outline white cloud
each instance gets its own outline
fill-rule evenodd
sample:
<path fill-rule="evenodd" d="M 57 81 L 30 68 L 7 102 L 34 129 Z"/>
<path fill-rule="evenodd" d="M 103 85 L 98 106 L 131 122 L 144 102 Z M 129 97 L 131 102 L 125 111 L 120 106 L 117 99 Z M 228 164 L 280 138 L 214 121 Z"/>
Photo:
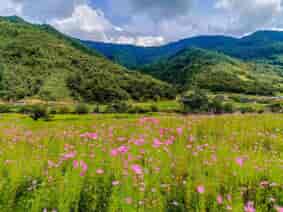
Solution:
<path fill-rule="evenodd" d="M 76 7 L 70 17 L 63 19 L 53 19 L 50 23 L 59 30 L 63 32 L 72 36 L 80 38 L 86 40 L 93 40 L 107 42 L 111 42 L 127 44 L 132 44 L 144 46 L 160 45 L 160 44 L 164 43 L 164 39 L 158 35 L 157 37 L 151 36 L 140 36 L 126 31 L 122 28 L 114 25 L 107 19 L 102 11 L 98 9 L 94 9 L 87 5 L 83 4 Z"/>
<path fill-rule="evenodd" d="M 198 0 L 104 0 L 107 6 L 105 11 L 92 7 L 96 4 L 101 5 L 98 0 L 0 0 L 0 15 L 18 15 L 32 22 L 45 23 L 51 24 L 61 31 L 72 36 L 83 39 L 109 42 L 133 44 L 145 46 L 153 46 L 191 36 L 202 34 L 222 34 L 238 36 L 260 29 L 283 29 L 283 0 L 206 0 L 202 1 Z"/>

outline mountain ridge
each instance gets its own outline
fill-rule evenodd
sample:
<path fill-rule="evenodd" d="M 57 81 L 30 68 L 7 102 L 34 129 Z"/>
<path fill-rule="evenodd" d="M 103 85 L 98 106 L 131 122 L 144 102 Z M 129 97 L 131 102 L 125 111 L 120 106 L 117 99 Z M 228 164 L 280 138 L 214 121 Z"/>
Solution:
<path fill-rule="evenodd" d="M 127 67 L 138 67 L 155 62 L 159 60 L 176 54 L 177 52 L 189 47 L 194 47 L 217 51 L 221 52 L 230 56 L 245 60 L 255 60 L 272 64 L 272 63 L 283 66 L 283 58 L 273 58 L 283 54 L 283 31 L 260 30 L 240 38 L 220 35 L 205 35 L 188 38 L 157 47 L 143 47 L 131 45 L 117 44 L 106 43 L 86 41 L 80 41 L 85 45 L 98 51 L 103 54 L 108 58 Z"/>

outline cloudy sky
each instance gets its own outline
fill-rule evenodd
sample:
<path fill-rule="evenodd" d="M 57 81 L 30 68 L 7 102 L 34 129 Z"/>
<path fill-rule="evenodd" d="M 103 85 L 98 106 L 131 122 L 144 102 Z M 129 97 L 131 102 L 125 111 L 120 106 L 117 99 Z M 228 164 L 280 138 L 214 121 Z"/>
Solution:
<path fill-rule="evenodd" d="M 239 36 L 261 29 L 283 29 L 283 0 L 0 0 L 0 16 L 16 15 L 20 16 L 29 21 L 36 23 L 47 23 L 52 25 L 61 31 L 72 36 L 87 40 L 121 43 L 126 43 L 147 46 L 158 45 L 188 37 L 203 34 L 221 34 Z"/>

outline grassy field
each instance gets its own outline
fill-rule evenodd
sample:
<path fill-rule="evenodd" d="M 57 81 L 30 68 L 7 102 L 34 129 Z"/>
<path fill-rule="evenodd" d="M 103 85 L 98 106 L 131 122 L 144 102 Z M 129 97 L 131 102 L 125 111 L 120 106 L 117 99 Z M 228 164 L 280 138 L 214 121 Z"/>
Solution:
<path fill-rule="evenodd" d="M 146 212 L 171 211 L 255 211 L 282 211 L 283 197 L 283 115 L 273 114 L 256 115 L 184 116 L 172 115 L 148 117 L 137 115 L 58 115 L 48 122 L 31 120 L 28 116 L 11 114 L 1 117 L 0 128 L 0 210 L 12 212 L 30 211 L 35 212 L 64 212 L 77 211 L 82 212 L 95 211 L 99 212 L 108 211 L 142 211 Z"/>

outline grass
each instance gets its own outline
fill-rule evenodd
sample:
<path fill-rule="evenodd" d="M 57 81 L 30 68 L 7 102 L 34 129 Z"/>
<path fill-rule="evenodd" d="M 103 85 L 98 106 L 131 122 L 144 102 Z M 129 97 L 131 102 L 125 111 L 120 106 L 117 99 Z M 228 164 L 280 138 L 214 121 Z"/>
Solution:
<path fill-rule="evenodd" d="M 39 121 L 35 122 L 26 116 L 14 114 L 5 115 L 1 116 L 0 129 L 0 205 L 1 211 L 36 211 L 57 211 L 61 212 L 78 211 L 155 211 L 245 211 L 250 211 L 254 208 L 258 211 L 278 211 L 283 204 L 283 115 L 274 114 L 254 115 L 192 116 L 187 117 L 175 115 L 144 117 L 140 115 L 115 114 L 101 115 L 58 115 L 50 122 Z"/>

